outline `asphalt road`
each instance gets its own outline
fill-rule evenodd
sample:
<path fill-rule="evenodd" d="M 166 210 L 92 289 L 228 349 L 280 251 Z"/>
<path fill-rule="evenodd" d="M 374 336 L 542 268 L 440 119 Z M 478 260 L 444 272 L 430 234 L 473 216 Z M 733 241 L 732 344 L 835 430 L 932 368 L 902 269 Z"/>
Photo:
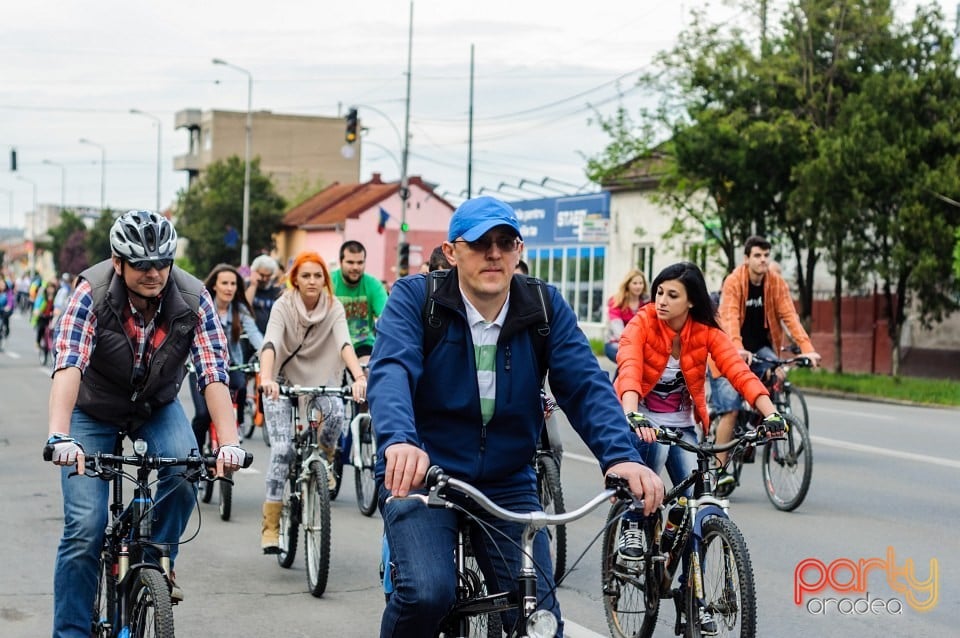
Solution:
<path fill-rule="evenodd" d="M 757 582 L 760 636 L 953 636 L 960 611 L 960 542 L 954 530 L 960 510 L 957 411 L 809 397 L 815 457 L 813 483 L 806 501 L 795 513 L 776 512 L 762 490 L 759 466 L 745 468 L 744 483 L 732 497 L 731 514 L 747 538 Z M 267 448 L 257 436 L 247 446 L 257 457 L 252 469 L 236 477 L 233 519 L 220 521 L 215 505 L 200 505 L 187 534 L 199 533 L 183 547 L 176 571 L 187 598 L 175 611 L 177 635 L 211 638 L 274 636 L 377 636 L 383 601 L 377 577 L 381 528 L 379 516 L 363 517 L 356 508 L 351 473 L 333 508 L 333 553 L 328 590 L 321 600 L 308 595 L 301 555 L 291 569 L 281 569 L 274 558 L 259 553 L 259 526 Z M 57 471 L 39 459 L 45 437 L 49 372 L 39 367 L 25 320 L 13 319 L 13 337 L 0 357 L 0 386 L 5 390 L 0 420 L 0 509 L 5 523 L 0 531 L 0 637 L 49 636 L 53 564 L 62 521 Z M 599 588 L 599 552 L 594 541 L 607 515 L 603 507 L 569 528 L 568 565 L 583 551 L 587 553 L 559 590 L 570 637 L 607 635 Z M 582 504 L 601 488 L 599 470 L 573 431 L 565 427 L 564 489 L 568 508 Z M 817 561 L 834 566 L 832 588 L 806 594 L 802 606 L 794 603 L 795 569 L 805 559 L 812 566 L 803 573 L 807 583 L 815 582 Z M 848 559 L 857 572 L 860 559 L 874 559 L 864 577 L 870 605 L 858 591 L 835 591 L 851 583 L 853 571 L 835 562 Z M 921 581 L 931 579 L 931 560 L 938 562 L 933 582 L 900 590 L 904 569 Z M 656 636 L 672 636 L 673 609 L 665 603 Z M 915 604 L 933 600 L 932 610 L 921 612 L 909 604 L 915 591 Z M 894 552 L 893 569 L 887 569 L 888 550 Z M 189 397 L 184 394 L 186 410 L 192 412 Z"/>

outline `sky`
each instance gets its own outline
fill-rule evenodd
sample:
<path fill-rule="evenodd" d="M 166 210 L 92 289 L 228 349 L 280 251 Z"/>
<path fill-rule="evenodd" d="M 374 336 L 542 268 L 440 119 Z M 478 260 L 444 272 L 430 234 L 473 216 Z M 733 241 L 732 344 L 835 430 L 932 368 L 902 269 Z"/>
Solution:
<path fill-rule="evenodd" d="M 247 100 L 246 74 L 211 62 L 216 57 L 247 70 L 253 76 L 252 109 L 289 114 L 340 116 L 356 104 L 365 129 L 361 181 L 380 171 L 386 181 L 399 179 L 404 128 L 411 7 L 409 0 L 354 0 L 350 2 L 218 0 L 120 1 L 34 0 L 5 4 L 0 43 L 0 226 L 23 225 L 24 213 L 33 208 L 33 185 L 14 176 L 35 182 L 39 204 L 97 207 L 101 198 L 101 167 L 106 204 L 114 209 L 154 208 L 157 200 L 157 119 L 161 122 L 161 204 L 168 207 L 186 185 L 186 173 L 173 170 L 173 157 L 187 153 L 187 132 L 173 129 L 175 112 L 188 108 L 245 111 Z M 467 189 L 471 44 L 474 49 L 473 194 L 499 192 L 505 199 L 524 195 L 516 187 L 523 179 L 528 198 L 555 192 L 536 183 L 568 192 L 594 189 L 585 176 L 585 157 L 596 156 L 610 141 L 595 122 L 597 113 L 609 117 L 620 104 L 632 111 L 656 99 L 634 86 L 639 73 L 650 69 L 655 53 L 672 47 L 694 8 L 706 8 L 714 20 L 756 29 L 755 17 L 720 0 L 596 0 L 592 2 L 528 0 L 417 0 L 413 2 L 408 175 L 419 175 L 456 204 Z M 9 172 L 10 148 L 17 148 L 18 173 Z M 952 19 L 954 3 L 940 1 Z M 773 11 L 787 0 L 770 0 Z M 150 115 L 130 114 L 132 108 Z"/>

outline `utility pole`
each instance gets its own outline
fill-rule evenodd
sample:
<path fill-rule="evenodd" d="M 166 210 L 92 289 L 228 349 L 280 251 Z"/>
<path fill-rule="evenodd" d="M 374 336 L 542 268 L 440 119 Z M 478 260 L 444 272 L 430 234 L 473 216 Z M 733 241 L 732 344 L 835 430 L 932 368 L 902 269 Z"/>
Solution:
<path fill-rule="evenodd" d="M 473 146 L 473 128 L 474 106 L 474 45 L 471 43 L 470 52 L 470 74 L 469 97 L 469 112 L 468 135 L 467 181 L 467 199 L 472 198 L 472 168 Z"/>
<path fill-rule="evenodd" d="M 397 257 L 397 279 L 407 274 L 408 264 L 403 262 L 409 257 L 409 247 L 406 243 L 406 228 L 407 202 L 409 198 L 408 169 L 409 140 L 410 107 L 412 67 L 413 3 L 410 1 L 408 41 L 408 60 L 406 89 L 404 134 L 402 156 L 402 169 L 400 187 L 401 211 L 401 228 L 398 236 Z"/>

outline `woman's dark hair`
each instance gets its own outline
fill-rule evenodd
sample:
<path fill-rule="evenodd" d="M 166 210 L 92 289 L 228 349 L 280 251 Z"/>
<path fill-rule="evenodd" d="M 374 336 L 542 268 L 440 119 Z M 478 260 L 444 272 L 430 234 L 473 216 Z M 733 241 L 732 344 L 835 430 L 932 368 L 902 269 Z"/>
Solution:
<path fill-rule="evenodd" d="M 231 265 L 222 262 L 213 268 L 206 278 L 204 283 L 216 307 L 216 295 L 214 288 L 219 274 L 223 272 L 230 272 L 235 276 L 237 284 L 235 295 L 230 304 L 231 318 L 231 342 L 238 342 L 243 329 L 241 323 L 239 314 L 241 305 L 246 307 L 251 316 L 255 316 L 253 310 L 244 293 L 244 280 L 237 269 Z"/>
<path fill-rule="evenodd" d="M 689 301 L 692 305 L 689 314 L 692 319 L 703 324 L 720 329 L 715 317 L 714 308 L 702 273 L 696 265 L 690 262 L 680 262 L 664 268 L 655 278 L 651 287 L 652 294 L 654 299 L 663 281 L 678 280 L 685 286 Z"/>

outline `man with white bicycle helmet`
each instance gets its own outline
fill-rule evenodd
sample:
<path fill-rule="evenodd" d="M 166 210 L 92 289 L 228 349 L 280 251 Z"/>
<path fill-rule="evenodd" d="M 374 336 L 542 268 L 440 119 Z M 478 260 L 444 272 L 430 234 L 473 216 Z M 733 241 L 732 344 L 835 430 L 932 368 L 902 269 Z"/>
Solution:
<path fill-rule="evenodd" d="M 85 455 L 113 451 L 119 435 L 147 441 L 149 453 L 167 457 L 184 457 L 197 447 L 195 437 L 178 398 L 188 356 L 198 372 L 198 382 L 219 432 L 218 473 L 239 469 L 248 456 L 239 446 L 235 415 L 228 389 L 228 347 L 209 293 L 200 281 L 173 265 L 178 234 L 169 220 L 151 211 L 135 210 L 120 215 L 109 232 L 113 256 L 81 272 L 54 334 L 56 356 L 49 402 L 49 433 L 44 456 L 60 467 L 65 523 L 56 561 L 54 589 L 54 637 L 88 637 L 98 576 L 97 565 L 107 519 L 108 482 L 69 478 L 75 464 L 82 475 Z M 195 486 L 174 476 L 179 469 L 160 470 L 155 503 L 155 542 L 170 546 L 171 569 L 177 555 L 179 541 L 195 505 Z M 184 596 L 174 582 L 170 598 L 178 603 Z"/>

